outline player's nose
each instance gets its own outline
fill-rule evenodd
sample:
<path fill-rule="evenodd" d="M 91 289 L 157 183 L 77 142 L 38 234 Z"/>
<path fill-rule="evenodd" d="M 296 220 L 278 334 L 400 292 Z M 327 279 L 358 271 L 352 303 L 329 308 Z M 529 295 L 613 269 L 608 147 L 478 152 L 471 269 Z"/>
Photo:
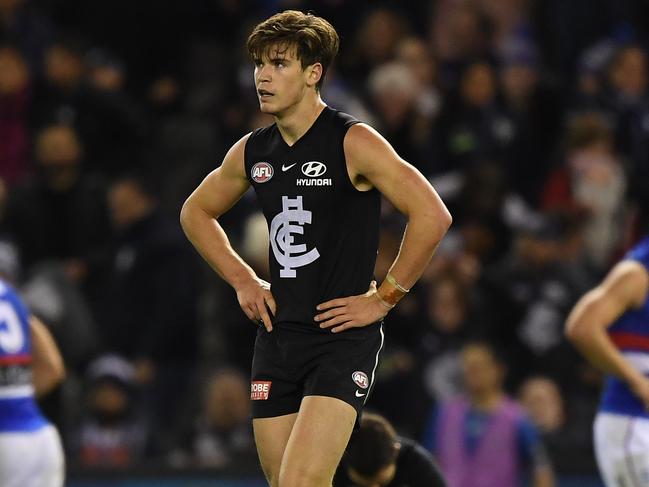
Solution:
<path fill-rule="evenodd" d="M 267 63 L 258 67 L 256 71 L 257 83 L 259 89 L 259 84 L 263 82 L 268 82 L 271 80 L 270 71 L 270 67 Z"/>

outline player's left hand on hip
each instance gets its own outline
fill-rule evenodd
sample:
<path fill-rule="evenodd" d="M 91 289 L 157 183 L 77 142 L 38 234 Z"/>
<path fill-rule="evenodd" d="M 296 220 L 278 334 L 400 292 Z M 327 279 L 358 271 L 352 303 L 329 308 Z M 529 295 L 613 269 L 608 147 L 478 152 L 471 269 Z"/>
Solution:
<path fill-rule="evenodd" d="M 314 320 L 320 323 L 320 328 L 329 328 L 333 327 L 331 331 L 335 333 L 343 331 L 350 328 L 359 327 L 363 327 L 377 322 L 386 316 L 388 310 L 381 304 L 376 295 L 377 293 L 376 281 L 372 281 L 369 290 L 365 294 L 335 299 L 319 304 L 316 308 L 320 313 L 315 316 Z"/>

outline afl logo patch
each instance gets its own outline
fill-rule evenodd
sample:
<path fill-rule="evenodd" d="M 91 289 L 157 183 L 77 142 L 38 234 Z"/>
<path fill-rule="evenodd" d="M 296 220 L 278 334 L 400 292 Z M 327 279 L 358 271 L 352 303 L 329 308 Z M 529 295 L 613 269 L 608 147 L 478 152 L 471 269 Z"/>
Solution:
<path fill-rule="evenodd" d="M 307 176 L 312 178 L 319 177 L 325 174 L 327 168 L 325 164 L 321 162 L 315 161 L 305 162 L 301 167 L 302 173 Z"/>
<path fill-rule="evenodd" d="M 363 389 L 367 389 L 369 385 L 368 377 L 364 372 L 360 371 L 356 371 L 352 374 L 352 378 L 355 384 L 359 387 Z"/>
<path fill-rule="evenodd" d="M 255 182 L 260 183 L 264 183 L 269 181 L 273 177 L 274 171 L 273 166 L 266 162 L 259 162 L 252 166 L 251 173 L 251 177 Z"/>

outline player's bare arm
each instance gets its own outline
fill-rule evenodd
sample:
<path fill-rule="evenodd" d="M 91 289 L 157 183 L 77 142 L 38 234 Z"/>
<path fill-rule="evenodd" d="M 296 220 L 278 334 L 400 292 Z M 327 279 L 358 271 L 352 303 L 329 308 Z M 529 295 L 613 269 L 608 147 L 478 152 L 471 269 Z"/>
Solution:
<path fill-rule="evenodd" d="M 258 277 L 254 271 L 233 249 L 223 229 L 217 219 L 231 208 L 250 187 L 245 174 L 244 163 L 244 150 L 248 134 L 234 145 L 226 155 L 221 166 L 210 173 L 184 203 L 181 213 L 181 225 L 186 235 L 200 254 L 217 273 L 235 289 L 240 306 L 248 318 L 255 321 L 261 320 L 268 331 L 272 331 L 272 322 L 268 309 L 274 314 L 276 310 L 275 301 L 270 291 L 270 284 Z"/>
<path fill-rule="evenodd" d="M 47 328 L 38 318 L 31 316 L 29 320 L 33 354 L 32 363 L 34 391 L 37 397 L 43 396 L 49 392 L 65 378 L 65 368 L 63 360 L 59 350 L 53 338 Z"/>
<path fill-rule="evenodd" d="M 641 398 L 645 405 L 649 407 L 649 380 L 634 368 L 614 345 L 606 331 L 625 311 L 640 307 L 646 298 L 649 287 L 649 275 L 643 266 L 638 262 L 627 260 L 616 265 L 600 285 L 590 291 L 579 300 L 568 317 L 565 332 L 567 337 L 580 351 L 592 365 L 607 373 L 613 374 L 628 383 L 632 390 Z"/>
<path fill-rule="evenodd" d="M 387 141 L 375 130 L 364 124 L 357 124 L 350 128 L 344 140 L 344 147 L 349 176 L 358 190 L 365 191 L 375 187 L 401 212 L 407 217 L 408 222 L 399 253 L 388 273 L 388 277 L 377 290 L 373 282 L 365 295 L 335 299 L 318 305 L 317 309 L 322 312 L 315 317 L 322 328 L 334 327 L 331 331 L 338 332 L 349 328 L 365 326 L 380 320 L 413 285 L 418 280 L 452 221 L 450 214 L 434 189 L 418 170 L 400 158 Z"/>

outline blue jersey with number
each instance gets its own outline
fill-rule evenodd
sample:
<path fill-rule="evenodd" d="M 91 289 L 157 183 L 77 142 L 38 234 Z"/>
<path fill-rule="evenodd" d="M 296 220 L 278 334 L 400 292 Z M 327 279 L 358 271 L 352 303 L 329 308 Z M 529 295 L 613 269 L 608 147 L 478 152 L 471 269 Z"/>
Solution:
<path fill-rule="evenodd" d="M 0 432 L 21 432 L 37 430 L 47 424 L 35 401 L 32 380 L 31 362 L 32 358 L 29 321 L 29 314 L 25 306 L 16 293 L 8 284 L 0 279 Z"/>
<path fill-rule="evenodd" d="M 618 349 L 622 352 L 627 360 L 639 371 L 649 376 L 649 295 L 641 307 L 626 311 L 608 330 L 609 336 Z M 643 417 L 649 419 L 649 414 L 641 402 L 632 392 L 626 383 L 616 377 L 611 376 L 606 378 L 606 383 L 601 402 L 600 409 L 605 412 Z M 649 273 L 649 237 L 646 237 L 628 252 L 624 259 L 636 261 L 644 266 Z"/>

